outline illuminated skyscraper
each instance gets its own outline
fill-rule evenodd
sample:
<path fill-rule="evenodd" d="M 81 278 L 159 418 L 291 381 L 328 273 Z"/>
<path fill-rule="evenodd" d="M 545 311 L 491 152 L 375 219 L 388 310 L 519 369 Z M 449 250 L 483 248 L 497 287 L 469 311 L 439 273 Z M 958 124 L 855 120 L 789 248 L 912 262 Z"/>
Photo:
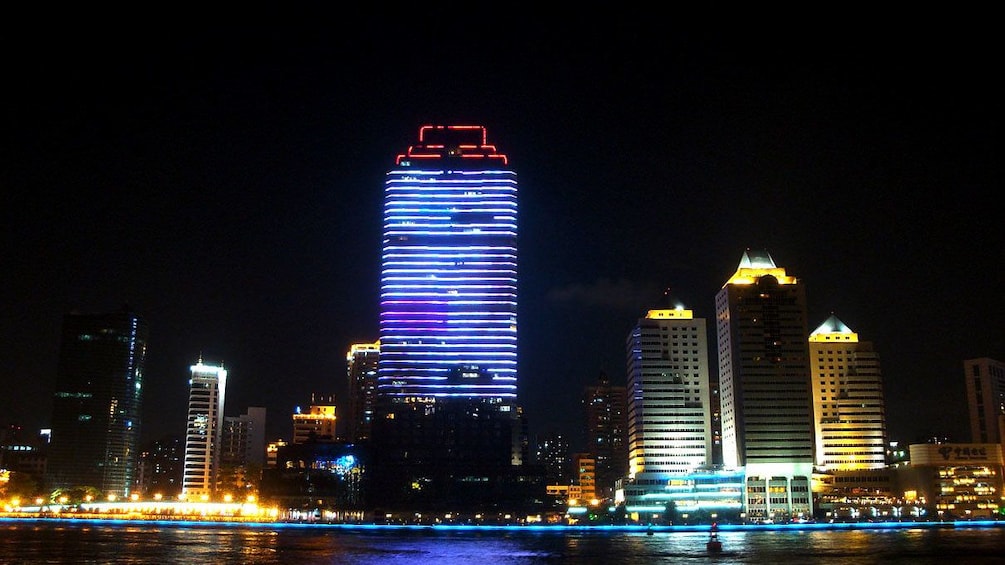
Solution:
<path fill-rule="evenodd" d="M 681 307 L 676 309 L 650 310 L 629 334 L 627 341 L 628 395 L 628 442 L 629 474 L 642 482 L 656 478 L 658 484 L 665 484 L 667 479 L 695 472 L 710 463 L 712 434 L 706 323 L 704 318 L 695 318 L 692 311 Z"/>
<path fill-rule="evenodd" d="M 886 446 L 885 407 L 879 358 L 870 342 L 860 341 L 858 335 L 833 314 L 808 337 L 812 374 L 816 451 L 816 464 L 823 469 L 835 471 L 849 471 L 865 469 L 882 469 L 886 467 L 885 454 Z"/>
<path fill-rule="evenodd" d="M 478 496 L 470 490 L 475 486 L 496 485 L 509 468 L 522 463 L 523 441 L 517 398 L 517 180 L 505 156 L 489 143 L 483 126 L 422 126 L 417 143 L 398 156 L 385 181 L 377 402 L 373 433 L 384 461 L 380 468 L 394 484 L 379 489 L 397 503 L 420 507 L 424 502 L 442 504 L 475 503 Z"/>
<path fill-rule="evenodd" d="M 214 494 L 218 468 L 220 464 L 227 372 L 222 366 L 206 365 L 200 356 L 198 363 L 190 367 L 191 373 L 185 451 L 185 458 L 182 485 L 182 493 L 187 496 L 209 496 Z"/>
<path fill-rule="evenodd" d="M 373 421 L 375 414 L 377 382 L 377 372 L 380 349 L 379 341 L 375 343 L 365 343 L 353 344 L 346 356 L 348 383 L 349 405 L 347 420 L 347 438 L 349 442 L 367 441 L 371 438 Z"/>
<path fill-rule="evenodd" d="M 424 126 L 419 130 L 419 142 L 397 157 L 395 168 L 388 173 L 385 184 L 378 387 L 381 396 L 399 403 L 427 403 L 446 398 L 488 399 L 512 404 L 517 393 L 517 174 L 507 168 L 507 158 L 488 143 L 484 126 Z"/>
<path fill-rule="evenodd" d="M 727 468 L 744 467 L 746 476 L 744 499 L 748 519 L 759 520 L 808 517 L 812 509 L 810 490 L 814 458 L 813 412 L 804 285 L 776 265 L 768 252 L 746 250 L 736 271 L 717 294 L 716 303 L 723 462 Z"/>
<path fill-rule="evenodd" d="M 626 510 L 634 520 L 676 520 L 683 514 L 695 516 L 719 516 L 723 519 L 739 518 L 741 506 L 742 471 L 734 469 L 724 470 L 712 465 L 714 432 L 712 423 L 714 408 L 711 393 L 706 319 L 694 317 L 693 312 L 675 303 L 673 308 L 648 311 L 631 331 L 626 339 L 628 384 L 628 454 L 629 478 L 623 484 Z"/>
<path fill-rule="evenodd" d="M 104 314 L 69 314 L 64 317 L 53 404 L 51 443 L 48 449 L 47 477 L 50 489 L 86 486 L 98 488 L 104 493 L 122 496 L 130 494 L 139 450 L 139 433 L 143 377 L 148 331 L 146 322 L 126 308 L 121 311 Z"/>

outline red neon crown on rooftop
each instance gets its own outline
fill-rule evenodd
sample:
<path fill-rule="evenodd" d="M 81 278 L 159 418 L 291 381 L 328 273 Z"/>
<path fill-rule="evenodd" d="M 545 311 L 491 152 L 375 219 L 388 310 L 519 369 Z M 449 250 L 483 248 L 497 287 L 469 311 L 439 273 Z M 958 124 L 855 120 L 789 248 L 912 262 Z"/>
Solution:
<path fill-rule="evenodd" d="M 482 159 L 499 161 L 504 165 L 508 165 L 508 157 L 504 154 L 498 153 L 496 147 L 487 143 L 487 132 L 485 126 L 475 125 L 425 125 L 420 127 L 418 144 L 410 146 L 405 154 L 399 154 L 396 159 L 396 164 L 400 165 L 403 160 L 424 159 L 434 160 L 447 158 Z"/>

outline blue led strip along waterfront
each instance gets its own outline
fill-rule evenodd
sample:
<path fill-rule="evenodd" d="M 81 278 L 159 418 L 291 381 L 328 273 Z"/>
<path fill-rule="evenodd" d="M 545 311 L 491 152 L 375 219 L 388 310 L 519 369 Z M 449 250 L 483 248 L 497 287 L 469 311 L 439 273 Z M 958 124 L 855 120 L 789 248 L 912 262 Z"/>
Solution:
<path fill-rule="evenodd" d="M 483 398 L 515 398 L 517 357 L 516 322 L 517 294 L 517 186 L 514 172 L 506 170 L 451 170 L 439 167 L 443 163 L 422 163 L 423 169 L 402 168 L 389 172 L 386 180 L 381 290 L 379 391 L 388 396 L 415 398 L 458 397 Z"/>
<path fill-rule="evenodd" d="M 0 524 L 9 523 L 80 525 L 138 527 L 199 527 L 279 529 L 333 529 L 353 531 L 362 530 L 409 530 L 453 532 L 458 531 L 494 531 L 546 533 L 583 532 L 605 532 L 641 535 L 652 533 L 670 534 L 688 532 L 709 532 L 709 524 L 681 525 L 583 525 L 537 524 L 393 524 L 270 521 L 263 522 L 173 519 L 169 520 L 64 518 L 46 517 L 10 517 L 0 516 Z M 968 521 L 934 522 L 920 521 L 824 523 L 750 524 L 718 524 L 718 532 L 762 531 L 859 530 L 940 529 L 944 528 L 963 529 L 1004 528 L 1005 520 L 974 520 Z"/>

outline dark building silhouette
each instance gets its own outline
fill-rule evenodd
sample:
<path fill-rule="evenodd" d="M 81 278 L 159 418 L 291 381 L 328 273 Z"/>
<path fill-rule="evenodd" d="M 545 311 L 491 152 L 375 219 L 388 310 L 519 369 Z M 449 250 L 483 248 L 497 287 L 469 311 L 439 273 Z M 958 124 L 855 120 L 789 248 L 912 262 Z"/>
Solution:
<path fill-rule="evenodd" d="M 182 478 L 184 455 L 184 440 L 181 436 L 169 435 L 148 443 L 144 446 L 139 455 L 135 480 L 135 491 L 145 496 L 151 496 L 159 494 L 166 498 L 178 497 L 182 490 Z"/>
<path fill-rule="evenodd" d="M 622 385 L 612 385 L 609 377 L 606 372 L 601 372 L 597 384 L 587 386 L 582 399 L 585 413 L 587 448 L 594 461 L 595 469 L 595 489 L 598 496 L 606 498 L 612 497 L 616 481 L 626 476 L 628 471 L 628 461 L 626 399 L 626 387 Z"/>
<path fill-rule="evenodd" d="M 32 495 L 37 494 L 39 486 L 43 485 L 47 461 L 48 433 L 42 434 L 31 434 L 26 432 L 21 425 L 11 424 L 0 429 L 0 469 L 11 472 L 15 476 L 9 477 L 7 485 L 0 484 L 0 493 L 7 489 L 9 493 L 20 495 Z"/>
<path fill-rule="evenodd" d="M 1005 391 L 1005 363 L 995 359 L 985 357 L 964 360 L 963 364 L 971 439 L 974 443 L 1005 443 Z"/>
<path fill-rule="evenodd" d="M 143 377 L 148 335 L 147 323 L 127 307 L 117 312 L 97 314 L 70 313 L 64 316 L 53 404 L 51 441 L 47 467 L 47 482 L 50 489 L 84 486 L 95 487 L 104 493 L 124 496 L 131 492 L 138 453 Z"/>
<path fill-rule="evenodd" d="M 221 436 L 220 464 L 216 487 L 217 491 L 236 496 L 245 497 L 255 493 L 265 464 L 265 427 L 267 411 L 265 407 L 248 407 L 245 414 L 237 416 L 225 416 Z"/>
<path fill-rule="evenodd" d="M 368 518 L 368 502 L 367 493 L 369 486 L 368 473 L 372 468 L 372 456 L 365 446 L 326 439 L 320 439 L 313 436 L 305 442 L 280 446 L 276 453 L 276 465 L 263 471 L 259 492 L 260 499 L 264 502 L 300 512 L 302 516 L 310 516 L 338 522 L 356 522 Z"/>
<path fill-rule="evenodd" d="M 573 479 L 571 469 L 571 454 L 569 441 L 560 433 L 552 431 L 538 438 L 536 450 L 536 463 L 544 468 L 549 484 L 556 485 L 571 485 Z"/>

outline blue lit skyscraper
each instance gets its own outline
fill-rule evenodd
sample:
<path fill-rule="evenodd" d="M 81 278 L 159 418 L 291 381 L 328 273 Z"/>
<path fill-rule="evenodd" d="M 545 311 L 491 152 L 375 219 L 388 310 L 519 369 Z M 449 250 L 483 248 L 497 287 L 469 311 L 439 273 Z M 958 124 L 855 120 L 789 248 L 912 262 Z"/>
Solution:
<path fill-rule="evenodd" d="M 419 142 L 397 157 L 395 168 L 389 172 L 385 183 L 378 393 L 394 402 L 431 402 L 447 398 L 490 399 L 500 403 L 514 404 L 517 392 L 517 174 L 507 168 L 507 157 L 488 144 L 484 126 L 423 126 L 419 132 Z"/>
<path fill-rule="evenodd" d="M 372 436 L 381 460 L 376 467 L 378 507 L 388 509 L 481 509 L 538 498 L 544 494 L 521 491 L 534 483 L 518 472 L 524 463 L 525 429 L 517 399 L 517 180 L 505 156 L 489 143 L 483 126 L 422 126 L 417 142 L 397 157 L 385 180 L 376 407 Z"/>

